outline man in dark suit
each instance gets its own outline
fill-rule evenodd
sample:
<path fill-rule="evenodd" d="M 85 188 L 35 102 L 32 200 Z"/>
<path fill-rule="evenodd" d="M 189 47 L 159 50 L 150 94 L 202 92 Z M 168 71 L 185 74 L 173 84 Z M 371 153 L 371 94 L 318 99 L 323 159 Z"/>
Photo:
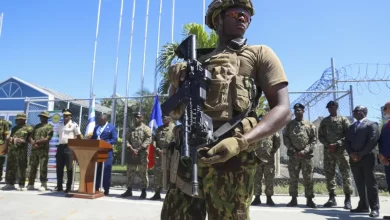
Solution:
<path fill-rule="evenodd" d="M 98 126 L 95 127 L 91 139 L 103 140 L 107 142 L 112 145 L 116 144 L 117 140 L 117 132 L 115 126 L 107 122 L 107 116 L 106 114 L 102 114 L 98 122 Z M 108 157 L 104 164 L 103 182 L 104 194 L 107 195 L 109 194 L 109 190 L 111 181 L 111 174 L 113 158 L 113 150 L 109 150 Z M 96 183 L 95 187 L 97 190 L 100 188 L 102 163 L 99 163 L 97 171 Z"/>
<path fill-rule="evenodd" d="M 379 153 L 379 159 L 381 163 L 385 166 L 385 170 L 387 183 L 388 190 L 390 193 L 390 102 L 386 102 L 384 106 L 383 110 L 385 121 L 382 127 L 381 133 L 378 141 Z M 384 219 L 390 219 L 390 216 L 384 216 Z"/>
<path fill-rule="evenodd" d="M 346 149 L 350 157 L 350 162 L 351 168 L 357 188 L 360 200 L 356 209 L 352 209 L 351 212 L 356 213 L 368 213 L 370 208 L 371 210 L 370 217 L 379 217 L 379 205 L 378 186 L 374 172 L 377 161 L 377 154 L 375 149 L 379 136 L 378 123 L 371 121 L 366 118 L 368 112 L 366 107 L 362 106 L 357 106 L 353 111 L 353 116 L 357 121 L 350 126 L 346 138 Z"/>

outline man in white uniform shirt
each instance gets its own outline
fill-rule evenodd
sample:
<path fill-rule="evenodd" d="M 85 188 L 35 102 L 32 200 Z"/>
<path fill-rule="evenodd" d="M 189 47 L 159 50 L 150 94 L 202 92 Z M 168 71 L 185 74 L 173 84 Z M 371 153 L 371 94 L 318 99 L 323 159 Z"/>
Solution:
<path fill-rule="evenodd" d="M 72 164 L 73 160 L 73 154 L 72 150 L 68 146 L 68 139 L 81 139 L 81 133 L 78 124 L 72 121 L 72 114 L 69 109 L 65 109 L 62 111 L 63 115 L 63 119 L 64 123 L 59 125 L 58 129 L 59 139 L 59 145 L 57 146 L 56 161 L 57 185 L 57 191 L 63 191 L 63 182 L 64 168 L 66 165 L 67 173 L 67 181 L 65 193 L 69 192 L 71 188 L 73 177 L 73 168 Z"/>

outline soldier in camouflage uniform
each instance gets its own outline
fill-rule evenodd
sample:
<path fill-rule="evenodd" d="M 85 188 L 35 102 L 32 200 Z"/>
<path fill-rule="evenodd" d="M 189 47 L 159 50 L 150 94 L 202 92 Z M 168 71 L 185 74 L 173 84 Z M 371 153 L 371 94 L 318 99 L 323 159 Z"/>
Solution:
<path fill-rule="evenodd" d="M 289 122 L 284 129 L 283 134 L 284 143 L 288 150 L 289 162 L 288 167 L 290 179 L 289 188 L 289 193 L 292 199 L 287 205 L 288 207 L 297 206 L 298 186 L 299 174 L 302 169 L 305 192 L 305 196 L 307 200 L 306 206 L 313 208 L 318 207 L 313 201 L 314 196 L 313 187 L 313 170 L 314 166 L 313 159 L 313 152 L 317 142 L 315 126 L 309 121 L 303 119 L 304 111 L 305 107 L 298 102 L 294 107 L 295 119 Z"/>
<path fill-rule="evenodd" d="M 318 133 L 319 140 L 324 146 L 324 168 L 328 191 L 329 193 L 329 200 L 324 205 L 324 207 L 330 207 L 338 205 L 335 198 L 335 192 L 336 184 L 335 180 L 336 170 L 336 164 L 337 164 L 342 175 L 343 181 L 343 189 L 345 194 L 344 209 L 351 209 L 351 202 L 350 197 L 353 192 L 351 175 L 350 174 L 350 170 L 349 157 L 344 145 L 345 137 L 350 124 L 349 120 L 345 117 L 337 115 L 338 103 L 334 101 L 330 101 L 327 106 L 330 115 L 321 121 Z"/>
<path fill-rule="evenodd" d="M 2 180 L 3 172 L 3 168 L 5 160 L 5 155 L 7 154 L 6 149 L 6 140 L 8 137 L 10 129 L 10 125 L 9 124 L 6 120 L 0 119 L 0 183 Z"/>
<path fill-rule="evenodd" d="M 202 220 L 206 218 L 206 213 L 209 220 L 220 219 L 249 219 L 249 208 L 252 202 L 254 187 L 254 176 L 258 160 L 254 152 L 260 140 L 276 132 L 287 124 L 291 115 L 289 108 L 288 89 L 288 81 L 280 61 L 272 49 L 264 45 L 247 45 L 244 35 L 251 22 L 254 12 L 254 8 L 251 0 L 213 0 L 209 6 L 205 18 L 207 26 L 214 30 L 218 36 L 217 47 L 210 50 L 204 50 L 198 60 L 211 74 L 212 82 L 208 88 L 204 111 L 212 120 L 214 132 L 221 128 L 223 134 L 217 142 L 198 150 L 198 172 L 199 194 L 195 196 L 192 192 L 191 176 L 192 166 L 191 161 L 181 159 L 182 140 L 185 134 L 181 129 L 182 125 L 174 128 L 175 138 L 175 145 L 172 150 L 170 178 L 171 183 L 162 208 L 161 219 L 191 219 Z M 173 65 L 168 72 L 168 78 L 170 82 L 169 95 L 174 95 L 181 86 L 181 82 L 186 78 L 187 68 L 184 62 Z M 256 106 L 255 100 L 259 100 L 261 93 L 257 93 L 257 99 L 253 90 L 256 86 L 258 91 L 262 91 L 270 104 L 271 111 L 259 122 L 252 108 Z M 179 119 L 183 114 L 181 106 L 170 112 L 170 116 L 175 120 Z M 231 120 L 238 120 L 238 125 L 234 126 Z"/>
<path fill-rule="evenodd" d="M 153 145 L 156 149 L 155 152 L 154 177 L 154 181 L 155 195 L 149 200 L 157 200 L 161 199 L 160 193 L 163 185 L 162 157 L 163 151 L 164 148 L 168 148 L 168 145 L 172 142 L 174 137 L 173 134 L 173 130 L 175 126 L 175 124 L 170 120 L 172 119 L 168 116 L 163 116 L 163 125 L 157 128 L 153 136 Z"/>
<path fill-rule="evenodd" d="M 18 113 L 15 119 L 17 125 L 12 128 L 7 146 L 8 152 L 6 179 L 7 185 L 2 188 L 4 190 L 8 190 L 15 189 L 16 173 L 19 177 L 19 186 L 16 190 L 22 191 L 26 191 L 27 189 L 25 186 L 26 175 L 27 163 L 27 150 L 28 146 L 29 138 L 33 130 L 31 126 L 26 124 L 26 114 L 22 113 Z"/>
<path fill-rule="evenodd" d="M 34 190 L 34 184 L 37 172 L 38 165 L 39 165 L 41 186 L 38 191 L 47 191 L 47 178 L 48 162 L 49 154 L 48 156 L 49 148 L 49 143 L 53 135 L 53 127 L 48 122 L 49 112 L 43 112 L 37 116 L 41 117 L 40 118 L 41 123 L 37 124 L 34 128 L 32 134 L 30 138 L 30 142 L 32 146 L 30 157 L 30 169 L 29 182 L 26 190 Z"/>
<path fill-rule="evenodd" d="M 141 179 L 141 184 L 142 192 L 140 196 L 141 199 L 145 199 L 147 195 L 146 194 L 146 189 L 149 183 L 148 176 L 148 148 L 151 143 L 151 130 L 148 126 L 143 123 L 143 115 L 139 112 L 134 114 L 136 121 L 136 127 L 131 133 L 129 138 L 127 147 L 129 148 L 130 158 L 127 162 L 127 191 L 120 196 L 125 197 L 132 196 L 132 188 L 134 184 L 135 177 L 137 168 Z"/>
<path fill-rule="evenodd" d="M 260 159 L 260 163 L 257 167 L 255 177 L 255 198 L 251 205 L 256 205 L 261 204 L 260 196 L 262 193 L 262 181 L 264 175 L 265 189 L 265 193 L 267 197 L 266 205 L 274 206 L 275 204 L 272 199 L 272 195 L 274 194 L 274 188 L 275 166 L 275 154 L 280 147 L 281 143 L 280 137 L 279 133 L 275 133 L 260 142 L 261 146 L 256 150 L 256 156 Z"/>

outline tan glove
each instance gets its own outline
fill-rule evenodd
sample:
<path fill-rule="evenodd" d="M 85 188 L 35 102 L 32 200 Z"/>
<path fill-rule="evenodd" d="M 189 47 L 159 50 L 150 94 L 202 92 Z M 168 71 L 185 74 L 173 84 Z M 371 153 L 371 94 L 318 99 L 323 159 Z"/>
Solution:
<path fill-rule="evenodd" d="M 218 143 L 218 144 L 207 151 L 207 157 L 201 157 L 200 160 L 202 163 L 210 165 L 212 164 L 225 162 L 234 156 L 238 155 L 241 151 L 247 150 L 249 145 L 247 141 L 243 136 L 243 135 L 240 134 L 235 137 L 233 137 L 227 138 Z"/>

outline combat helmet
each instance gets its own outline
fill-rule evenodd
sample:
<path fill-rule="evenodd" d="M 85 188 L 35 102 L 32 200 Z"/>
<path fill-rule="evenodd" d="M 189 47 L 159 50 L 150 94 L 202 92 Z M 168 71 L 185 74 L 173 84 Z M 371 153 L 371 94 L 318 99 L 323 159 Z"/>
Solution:
<path fill-rule="evenodd" d="M 221 12 L 230 7 L 235 6 L 241 7 L 247 9 L 249 13 L 253 16 L 255 14 L 253 4 L 251 0 L 213 0 L 208 7 L 207 14 L 206 12 L 205 22 L 207 26 L 211 29 L 215 30 L 214 23 L 214 18 L 220 14 Z"/>

